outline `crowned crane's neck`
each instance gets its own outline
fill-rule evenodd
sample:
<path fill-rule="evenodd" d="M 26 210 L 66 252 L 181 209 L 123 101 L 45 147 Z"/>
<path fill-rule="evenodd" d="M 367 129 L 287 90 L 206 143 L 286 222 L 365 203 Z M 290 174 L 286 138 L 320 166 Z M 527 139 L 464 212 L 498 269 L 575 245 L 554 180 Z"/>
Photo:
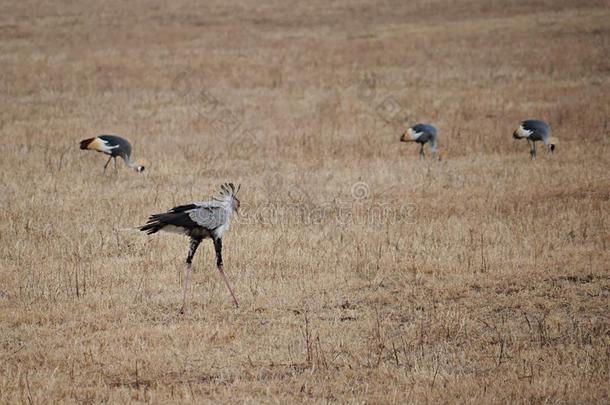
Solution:
<path fill-rule="evenodd" d="M 134 161 L 128 156 L 124 156 L 123 158 L 127 166 L 132 169 L 136 171 L 141 171 L 141 165 Z"/>

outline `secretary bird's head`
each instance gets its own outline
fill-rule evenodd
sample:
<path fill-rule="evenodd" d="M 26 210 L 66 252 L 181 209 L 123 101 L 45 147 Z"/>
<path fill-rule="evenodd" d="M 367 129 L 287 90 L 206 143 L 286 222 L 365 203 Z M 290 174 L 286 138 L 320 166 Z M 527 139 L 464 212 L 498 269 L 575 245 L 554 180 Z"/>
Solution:
<path fill-rule="evenodd" d="M 236 195 L 238 193 L 241 186 L 239 184 L 236 189 L 233 183 L 225 183 L 221 185 L 220 198 L 216 198 L 229 206 L 229 207 L 237 213 L 239 214 L 240 202 Z"/>

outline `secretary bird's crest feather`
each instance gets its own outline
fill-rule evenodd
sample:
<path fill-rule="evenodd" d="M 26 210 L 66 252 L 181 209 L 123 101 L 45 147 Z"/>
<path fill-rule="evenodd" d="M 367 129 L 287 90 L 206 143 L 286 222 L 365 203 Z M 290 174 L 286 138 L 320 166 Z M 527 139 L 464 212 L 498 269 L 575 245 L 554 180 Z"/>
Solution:
<path fill-rule="evenodd" d="M 221 189 L 219 195 L 212 198 L 217 201 L 225 201 L 230 198 L 235 198 L 240 188 L 239 184 L 236 189 L 234 183 L 225 183 L 220 186 Z"/>

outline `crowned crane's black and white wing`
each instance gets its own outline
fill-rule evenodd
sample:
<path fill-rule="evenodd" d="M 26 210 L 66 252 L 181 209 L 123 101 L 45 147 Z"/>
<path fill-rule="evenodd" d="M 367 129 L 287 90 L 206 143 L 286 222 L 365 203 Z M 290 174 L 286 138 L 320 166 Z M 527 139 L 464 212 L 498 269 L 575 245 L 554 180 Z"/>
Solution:
<path fill-rule="evenodd" d="M 111 156 L 131 157 L 132 147 L 129 141 L 121 137 L 114 135 L 100 135 L 93 138 L 86 139 L 80 142 L 80 148 L 83 149 L 95 150 Z"/>
<path fill-rule="evenodd" d="M 104 168 L 105 169 L 112 158 L 115 158 L 115 168 L 116 166 L 116 158 L 121 157 L 125 162 L 127 166 L 138 172 L 144 171 L 144 166 L 137 163 L 131 158 L 132 150 L 132 146 L 128 140 L 116 135 L 100 135 L 95 137 L 82 140 L 80 143 L 80 149 L 85 150 L 92 150 L 106 154 L 110 157 Z"/>
<path fill-rule="evenodd" d="M 437 135 L 437 131 L 435 127 L 429 124 L 417 124 L 407 129 L 406 133 L 401 140 L 405 141 L 409 140 L 417 143 L 424 144 L 429 142 L 436 144 Z"/>
<path fill-rule="evenodd" d="M 410 128 L 412 132 L 411 133 L 414 140 L 421 140 L 421 142 L 428 142 L 431 140 L 436 139 L 437 131 L 435 127 L 429 124 L 416 124 Z"/>
<path fill-rule="evenodd" d="M 409 127 L 405 133 L 401 136 L 400 141 L 403 142 L 414 142 L 420 145 L 420 158 L 424 159 L 424 145 L 428 144 L 431 152 L 436 154 L 438 145 L 437 140 L 437 130 L 433 125 L 420 123 Z"/>
<path fill-rule="evenodd" d="M 513 139 L 527 139 L 528 143 L 530 146 L 530 155 L 531 159 L 535 159 L 536 155 L 536 142 L 542 141 L 548 148 L 551 153 L 554 152 L 557 143 L 557 139 L 551 136 L 551 129 L 548 123 L 540 120 L 526 120 L 521 122 L 518 128 L 513 133 Z"/>
<path fill-rule="evenodd" d="M 518 128 L 513 132 L 513 137 L 517 139 L 526 138 L 532 141 L 542 141 L 546 143 L 551 133 L 550 126 L 546 122 L 538 120 L 526 120 L 521 122 Z"/>

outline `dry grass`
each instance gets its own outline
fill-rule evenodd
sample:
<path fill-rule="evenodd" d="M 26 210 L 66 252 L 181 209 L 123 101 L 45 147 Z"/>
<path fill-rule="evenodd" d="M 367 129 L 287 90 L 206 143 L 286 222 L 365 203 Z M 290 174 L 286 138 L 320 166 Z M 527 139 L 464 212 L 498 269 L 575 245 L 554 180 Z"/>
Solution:
<path fill-rule="evenodd" d="M 345 402 L 592 403 L 609 401 L 610 336 L 609 169 L 610 12 L 605 1 L 569 0 L 331 2 L 172 2 L 172 6 L 146 1 L 41 2 L 36 0 L 0 4 L 0 311 L 0 402 L 291 402 Z M 243 216 L 225 238 L 225 265 L 243 306 L 237 311 L 213 268 L 213 248 L 207 242 L 196 255 L 191 312 L 181 317 L 179 277 L 188 246 L 187 239 L 170 235 L 147 237 L 132 230 L 152 213 L 207 196 L 224 180 L 242 183 Z M 148 159 L 146 176 L 124 170 L 102 176 L 103 156 L 78 151 L 79 139 L 101 133 L 120 133 L 133 141 L 136 157 Z M 556 155 L 529 161 L 526 143 L 511 140 L 512 129 L 523 118 L 548 119 L 560 141 Z M 416 147 L 397 143 L 405 115 L 410 121 L 436 122 L 446 156 L 442 162 L 418 162 Z"/>

